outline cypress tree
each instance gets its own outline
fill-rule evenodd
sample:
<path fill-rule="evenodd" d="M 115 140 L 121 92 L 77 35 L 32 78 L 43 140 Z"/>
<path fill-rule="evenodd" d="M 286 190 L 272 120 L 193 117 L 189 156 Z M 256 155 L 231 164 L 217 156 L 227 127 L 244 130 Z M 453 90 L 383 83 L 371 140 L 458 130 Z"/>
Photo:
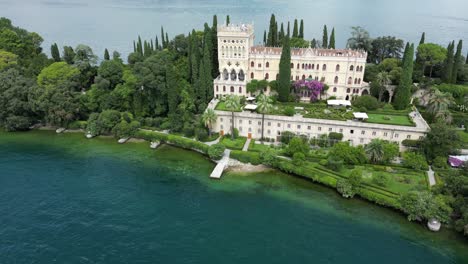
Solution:
<path fill-rule="evenodd" d="M 291 51 L 290 47 L 289 36 L 287 35 L 283 41 L 281 59 L 280 57 L 279 72 L 278 89 L 279 101 L 283 102 L 287 102 L 289 98 L 291 82 L 290 83 L 291 71 Z"/>
<path fill-rule="evenodd" d="M 288 20 L 287 31 L 287 36 L 290 37 L 291 36 L 290 33 L 290 23 Z"/>
<path fill-rule="evenodd" d="M 170 41 L 168 35 L 167 31 L 165 34 L 166 34 L 165 37 L 166 44 L 165 47 L 168 48 L 169 48 Z"/>
<path fill-rule="evenodd" d="M 449 83 L 451 83 L 452 79 L 452 75 L 454 62 L 454 42 L 450 42 L 447 48 L 447 53 L 446 58 L 444 64 L 444 73 L 442 78 L 444 82 Z"/>
<path fill-rule="evenodd" d="M 165 40 L 165 36 L 163 27 L 161 27 L 161 43 L 162 49 L 166 48 Z"/>
<path fill-rule="evenodd" d="M 304 37 L 304 23 L 302 18 L 300 22 L 299 34 L 299 38 L 303 39 Z"/>
<path fill-rule="evenodd" d="M 110 55 L 107 48 L 106 48 L 104 52 L 104 60 L 110 60 Z"/>
<path fill-rule="evenodd" d="M 192 54 L 193 42 L 191 33 L 190 31 L 187 38 L 188 40 L 187 56 L 188 64 L 188 72 L 187 77 L 188 75 L 188 79 L 189 83 L 191 81 L 192 71 Z"/>
<path fill-rule="evenodd" d="M 192 33 L 192 40 L 191 61 L 191 69 L 192 73 L 191 78 L 191 83 L 195 85 L 199 77 L 200 57 L 200 44 L 197 36 L 195 30 L 193 30 Z"/>
<path fill-rule="evenodd" d="M 219 74 L 219 69 L 218 54 L 218 50 L 217 31 L 217 17 L 215 14 L 213 17 L 211 36 L 212 34 L 212 79 L 216 78 Z"/>
<path fill-rule="evenodd" d="M 266 45 L 267 43 L 267 33 L 265 29 L 263 39 L 263 45 Z"/>
<path fill-rule="evenodd" d="M 142 56 L 143 54 L 143 48 L 142 43 L 140 35 L 138 38 L 137 45 L 137 52 L 141 54 Z"/>
<path fill-rule="evenodd" d="M 230 17 L 228 14 L 226 20 L 226 25 L 229 25 L 230 23 Z"/>
<path fill-rule="evenodd" d="M 411 98 L 411 89 L 413 82 L 412 77 L 414 60 L 413 62 L 414 52 L 414 44 L 408 45 L 407 43 L 404 54 L 403 69 L 400 81 L 400 83 L 395 92 L 396 92 L 393 104 L 396 110 L 400 110 L 404 109 L 409 105 Z"/>
<path fill-rule="evenodd" d="M 155 39 L 155 46 L 156 50 L 160 50 L 159 39 L 158 41 L 158 36 L 156 36 Z"/>
<path fill-rule="evenodd" d="M 133 52 L 136 52 L 136 45 L 134 40 L 133 43 Z"/>
<path fill-rule="evenodd" d="M 315 38 L 313 40 L 312 38 L 311 44 L 311 48 L 315 48 L 313 49 L 317 48 L 317 42 Z"/>
<path fill-rule="evenodd" d="M 57 62 L 61 61 L 59 49 L 57 44 L 55 43 L 51 45 L 51 55 L 54 61 Z"/>
<path fill-rule="evenodd" d="M 463 41 L 461 40 L 459 40 L 459 42 L 457 46 L 457 50 L 455 54 L 451 80 L 452 83 L 457 83 L 457 81 L 458 73 L 461 68 L 463 63 L 462 59 L 462 55 Z"/>
<path fill-rule="evenodd" d="M 145 40 L 144 43 L 144 49 L 143 54 L 145 57 L 149 57 L 151 55 L 151 51 L 149 43 Z"/>
<path fill-rule="evenodd" d="M 328 48 L 333 49 L 335 49 L 335 29 L 333 28 L 331 33 L 330 40 L 328 47 Z"/>
<path fill-rule="evenodd" d="M 282 22 L 281 24 L 278 38 L 278 43 L 282 43 L 283 40 L 285 36 L 284 27 Z"/>
<path fill-rule="evenodd" d="M 150 47 L 152 52 L 154 52 L 155 51 L 153 41 L 151 38 L 150 43 Z"/>
<path fill-rule="evenodd" d="M 465 64 L 468 64 L 468 52 L 467 54 Z"/>
<path fill-rule="evenodd" d="M 203 59 L 204 71 L 202 72 L 203 76 L 200 76 L 202 85 L 201 89 L 204 89 L 204 96 L 203 101 L 206 105 L 213 97 L 213 91 L 212 87 L 213 82 L 212 71 L 212 61 L 213 51 L 211 30 L 206 23 L 205 25 L 204 44 L 203 55 Z"/>
<path fill-rule="evenodd" d="M 270 19 L 269 30 L 268 35 L 267 46 L 275 46 L 276 42 L 275 35 L 276 35 L 275 31 L 277 30 L 275 29 L 276 23 L 275 16 L 276 15 L 272 14 Z"/>
<path fill-rule="evenodd" d="M 425 32 L 423 32 L 420 40 L 419 45 L 426 43 L 425 42 Z"/>
<path fill-rule="evenodd" d="M 294 21 L 293 32 L 292 36 L 293 38 L 297 38 L 299 33 L 298 32 L 298 22 L 296 18 Z"/>
<path fill-rule="evenodd" d="M 63 60 L 68 64 L 73 64 L 74 62 L 75 53 L 72 47 L 68 46 L 64 46 L 63 49 Z"/>
<path fill-rule="evenodd" d="M 327 48 L 328 46 L 328 34 L 327 27 L 328 26 L 324 25 L 323 32 L 322 44 L 322 48 Z"/>

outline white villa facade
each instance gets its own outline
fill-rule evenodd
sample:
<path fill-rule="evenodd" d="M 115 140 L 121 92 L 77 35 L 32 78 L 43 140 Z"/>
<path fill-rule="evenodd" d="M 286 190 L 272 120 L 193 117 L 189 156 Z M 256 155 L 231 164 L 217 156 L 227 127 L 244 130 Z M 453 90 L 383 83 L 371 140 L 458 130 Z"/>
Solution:
<path fill-rule="evenodd" d="M 279 73 L 279 66 L 282 48 L 278 47 L 254 46 L 254 25 L 219 25 L 218 30 L 218 44 L 219 76 L 214 82 L 214 94 L 216 98 L 233 94 L 241 96 L 250 96 L 246 87 L 251 80 L 277 80 Z M 349 100 L 354 96 L 369 93 L 368 85 L 363 82 L 367 53 L 363 51 L 326 49 L 298 48 L 291 48 L 291 80 L 315 79 L 328 85 L 330 89 L 326 92 L 326 96 L 334 96 L 338 99 Z M 270 93 L 269 87 L 264 93 Z"/>
<path fill-rule="evenodd" d="M 220 76 L 214 80 L 213 88 L 215 97 L 210 103 L 208 107 L 214 109 L 221 98 L 227 95 L 250 96 L 246 88 L 248 82 L 254 79 L 274 80 L 278 77 L 281 48 L 254 46 L 254 29 L 252 25 L 220 25 L 218 29 L 218 55 Z M 279 140 L 283 132 L 287 131 L 310 138 L 317 138 L 321 135 L 334 132 L 343 134 L 343 140 L 348 141 L 355 145 L 361 145 L 369 143 L 374 137 L 398 143 L 402 147 L 401 142 L 406 139 L 411 139 L 415 140 L 424 137 L 430 128 L 418 112 L 411 112 L 410 117 L 416 126 L 403 126 L 368 123 L 355 120 L 344 121 L 306 118 L 301 115 L 289 116 L 265 115 L 264 126 L 264 138 Z M 368 85 L 363 82 L 367 53 L 362 51 L 348 50 L 320 49 L 303 48 L 291 50 L 291 80 L 298 80 L 310 78 L 326 83 L 330 87 L 326 96 L 333 96 L 341 100 L 349 100 L 353 97 L 369 93 Z M 234 113 L 234 126 L 239 132 L 240 136 L 257 139 L 261 139 L 262 129 L 262 115 L 251 111 L 244 111 Z M 213 131 L 218 132 L 222 135 L 231 132 L 232 112 L 215 110 L 218 121 L 214 124 Z M 266 95 L 271 92 L 269 88 L 265 91 Z"/>

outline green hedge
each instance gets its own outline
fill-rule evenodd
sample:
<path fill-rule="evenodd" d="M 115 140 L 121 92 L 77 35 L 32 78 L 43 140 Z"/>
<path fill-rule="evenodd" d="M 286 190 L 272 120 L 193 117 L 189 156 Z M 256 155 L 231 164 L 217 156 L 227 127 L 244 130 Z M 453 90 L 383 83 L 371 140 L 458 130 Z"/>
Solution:
<path fill-rule="evenodd" d="M 209 153 L 208 152 L 209 146 L 203 143 L 190 139 L 175 135 L 167 134 L 159 132 L 151 131 L 147 131 L 139 130 L 135 135 L 135 137 L 144 139 L 150 141 L 159 141 L 173 145 L 183 148 L 188 149 L 199 151 L 205 154 Z"/>
<path fill-rule="evenodd" d="M 244 163 L 250 163 L 254 165 L 258 165 L 262 163 L 261 161 L 260 154 L 256 152 L 245 152 L 237 150 L 232 150 L 230 156 L 232 158 L 240 161 Z"/>

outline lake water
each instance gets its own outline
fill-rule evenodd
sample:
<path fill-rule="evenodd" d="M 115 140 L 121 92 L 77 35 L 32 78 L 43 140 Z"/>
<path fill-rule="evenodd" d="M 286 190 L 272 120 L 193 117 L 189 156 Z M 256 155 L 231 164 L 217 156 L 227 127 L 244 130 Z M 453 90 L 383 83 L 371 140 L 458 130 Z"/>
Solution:
<path fill-rule="evenodd" d="M 214 165 L 201 155 L 163 145 L 157 150 L 150 150 L 148 143 L 117 144 L 114 139 L 98 139 L 86 140 L 82 134 L 57 135 L 52 132 L 37 132 L 0 134 L 0 263 L 232 263 L 402 263 L 468 263 L 468 243 L 456 234 L 446 230 L 436 234 L 417 224 L 410 223 L 400 214 L 356 199 L 350 200 L 343 199 L 332 190 L 277 172 L 243 175 L 228 173 L 220 180 L 210 180 L 208 176 Z"/>
<path fill-rule="evenodd" d="M 336 28 L 337 46 L 344 47 L 349 35 L 351 26 L 361 26 L 370 31 L 372 37 L 391 35 L 418 43 L 422 32 L 427 32 L 427 41 L 439 43 L 445 46 L 452 40 L 463 39 L 468 46 L 468 0 L 391 0 L 315 0 L 311 1 L 299 0 L 244 0 L 228 1 L 206 0 L 29 0 L 0 0 L 0 16 L 5 16 L 13 20 L 15 24 L 41 34 L 45 39 L 44 46 L 48 52 L 51 43 L 56 42 L 61 46 L 65 44 L 74 46 L 80 43 L 89 44 L 101 57 L 105 48 L 118 51 L 125 55 L 132 51 L 132 42 L 139 34 L 144 38 L 154 38 L 159 32 L 162 25 L 168 30 L 171 37 L 177 34 L 189 32 L 193 28 L 202 29 L 204 21 L 211 24 L 212 14 L 218 14 L 220 24 L 225 21 L 226 14 L 230 14 L 232 23 L 247 22 L 254 22 L 258 42 L 263 40 L 263 30 L 267 28 L 271 13 L 275 13 L 278 20 L 285 21 L 303 17 L 305 24 L 305 37 L 309 39 L 316 38 L 321 39 L 323 24 Z"/>

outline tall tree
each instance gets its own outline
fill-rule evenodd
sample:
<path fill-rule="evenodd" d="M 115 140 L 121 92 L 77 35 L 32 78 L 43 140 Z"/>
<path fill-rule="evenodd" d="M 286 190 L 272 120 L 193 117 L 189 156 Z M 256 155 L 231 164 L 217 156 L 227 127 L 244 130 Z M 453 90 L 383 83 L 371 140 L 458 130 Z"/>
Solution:
<path fill-rule="evenodd" d="M 191 73 L 192 71 L 191 78 L 191 83 L 196 86 L 196 81 L 197 81 L 199 77 L 200 57 L 201 59 L 200 48 L 200 42 L 195 30 L 193 30 L 191 36 L 192 40 L 191 55 L 190 61 L 191 63 L 192 64 L 188 66 L 191 67 Z"/>
<path fill-rule="evenodd" d="M 409 45 L 411 44 L 407 43 L 404 56 L 403 67 L 403 72 L 401 76 L 400 83 L 396 90 L 394 105 L 395 108 L 400 110 L 405 109 L 409 105 L 411 98 L 411 88 L 413 84 L 413 80 L 412 78 L 413 72 L 414 44 Z"/>
<path fill-rule="evenodd" d="M 378 82 L 379 88 L 379 95 L 378 100 L 381 101 L 386 90 L 388 84 L 392 83 L 391 82 L 390 74 L 386 71 L 381 71 L 383 72 L 378 73 L 376 79 L 377 84 Z"/>
<path fill-rule="evenodd" d="M 267 43 L 267 33 L 265 29 L 263 37 L 263 45 L 265 46 Z"/>
<path fill-rule="evenodd" d="M 51 45 L 51 55 L 54 61 L 57 62 L 61 61 L 61 59 L 59 49 L 57 44 L 55 43 Z"/>
<path fill-rule="evenodd" d="M 359 49 L 364 50 L 368 52 L 371 50 L 372 44 L 372 40 L 371 40 L 369 32 L 364 29 L 365 28 L 359 27 L 352 27 L 351 37 L 348 39 L 347 43 L 347 47 L 351 49 Z"/>
<path fill-rule="evenodd" d="M 288 20 L 287 28 L 287 32 L 286 32 L 288 37 L 290 37 L 291 36 L 290 31 L 290 23 Z"/>
<path fill-rule="evenodd" d="M 278 91 L 279 97 L 278 99 L 282 102 L 287 102 L 289 98 L 291 82 L 290 83 L 291 73 L 291 56 L 290 43 L 289 36 L 286 36 L 283 41 L 283 46 L 280 60 L 279 69 Z"/>
<path fill-rule="evenodd" d="M 106 47 L 104 54 L 104 60 L 110 60 L 110 55 L 108 50 Z"/>
<path fill-rule="evenodd" d="M 278 32 L 277 28 L 277 24 L 274 13 L 273 15 L 272 13 L 270 20 L 269 30 L 268 35 L 267 46 L 277 46 L 277 36 Z"/>
<path fill-rule="evenodd" d="M 428 66 L 430 67 L 429 76 L 431 78 L 432 78 L 433 68 L 438 65 L 442 63 L 443 63 L 446 58 L 447 53 L 446 49 L 439 45 L 431 43 L 426 43 L 418 46 L 418 58 L 421 62 L 423 67 L 423 72 L 425 72 L 425 70 Z"/>
<path fill-rule="evenodd" d="M 457 83 L 457 79 L 459 72 L 463 65 L 462 52 L 463 45 L 463 41 L 461 40 L 459 40 L 459 42 L 457 46 L 457 50 L 455 54 L 454 61 L 453 69 L 452 73 L 451 82 L 453 83 Z"/>
<path fill-rule="evenodd" d="M 447 83 L 451 83 L 452 81 L 452 75 L 454 63 L 454 42 L 450 42 L 447 48 L 446 58 L 444 63 L 443 76 L 443 81 Z"/>
<path fill-rule="evenodd" d="M 211 138 L 212 128 L 213 124 L 217 121 L 217 116 L 214 110 L 210 108 L 209 108 L 203 113 L 202 117 L 202 121 L 208 129 L 208 133 Z"/>
<path fill-rule="evenodd" d="M 278 43 L 282 43 L 282 41 L 285 35 L 283 23 L 281 23 L 280 29 L 278 37 Z"/>
<path fill-rule="evenodd" d="M 328 48 L 333 49 L 335 49 L 335 29 L 333 28 L 331 33 L 330 40 L 328 47 Z"/>
<path fill-rule="evenodd" d="M 298 37 L 303 39 L 304 37 L 304 23 L 303 19 L 301 19 L 300 24 L 299 30 L 299 34 Z"/>
<path fill-rule="evenodd" d="M 161 37 L 162 49 L 166 48 L 165 44 L 166 45 L 164 30 L 162 26 L 161 27 Z"/>
<path fill-rule="evenodd" d="M 230 23 L 230 17 L 231 16 L 227 15 L 226 20 L 226 25 L 229 25 Z"/>
<path fill-rule="evenodd" d="M 425 32 L 423 32 L 421 36 L 421 38 L 419 44 L 420 45 L 425 43 Z"/>
<path fill-rule="evenodd" d="M 235 130 L 234 123 L 235 125 L 234 118 L 234 112 L 239 110 L 241 106 L 239 96 L 235 95 L 230 95 L 226 98 L 225 102 L 225 106 L 228 111 L 231 111 L 231 139 L 234 139 L 234 128 Z"/>
<path fill-rule="evenodd" d="M 73 48 L 69 46 L 64 46 L 63 49 L 63 60 L 68 64 L 74 64 L 75 53 Z"/>
<path fill-rule="evenodd" d="M 155 39 L 155 48 L 156 50 L 160 50 L 160 48 L 158 36 L 156 36 Z"/>
<path fill-rule="evenodd" d="M 219 73 L 219 69 L 218 52 L 218 45 L 217 30 L 218 24 L 217 17 L 215 14 L 213 17 L 211 36 L 212 34 L 212 67 L 212 77 L 213 79 L 217 77 Z"/>
<path fill-rule="evenodd" d="M 140 53 L 138 54 L 143 55 L 143 48 L 142 41 L 140 36 L 138 36 L 137 47 L 137 53 Z"/>
<path fill-rule="evenodd" d="M 206 104 L 212 99 L 214 91 L 213 92 L 212 85 L 213 80 L 212 73 L 213 52 L 212 35 L 212 31 L 210 27 L 205 23 L 204 39 L 203 48 L 203 60 L 204 70 L 201 76 L 200 76 L 202 87 L 201 89 L 204 89 L 205 98 L 203 98 L 203 103 Z"/>
<path fill-rule="evenodd" d="M 379 37 L 373 40 L 372 41 L 372 47 L 368 54 L 368 61 L 372 63 L 380 64 L 384 59 L 389 58 L 394 58 L 398 59 L 401 58 L 401 54 L 404 47 L 404 41 L 395 37 L 389 36 L 385 36 L 383 37 Z"/>
<path fill-rule="evenodd" d="M 272 111 L 273 107 L 273 101 L 270 97 L 265 95 L 266 94 L 261 94 L 257 99 L 257 110 L 261 115 L 262 113 L 262 127 L 261 140 L 263 143 L 264 137 L 264 120 L 265 114 L 266 114 L 271 111 Z"/>
<path fill-rule="evenodd" d="M 328 32 L 327 27 L 328 26 L 324 25 L 323 32 L 322 42 L 322 46 L 323 48 L 327 48 L 328 46 Z"/>
<path fill-rule="evenodd" d="M 166 41 L 165 46 L 167 48 L 169 48 L 170 41 L 168 35 L 167 31 L 165 34 L 165 43 Z"/>
<path fill-rule="evenodd" d="M 299 33 L 298 30 L 298 22 L 296 18 L 294 21 L 293 30 L 292 38 L 293 36 L 293 38 L 297 38 Z"/>
<path fill-rule="evenodd" d="M 312 38 L 311 45 L 310 44 L 311 48 L 315 48 L 313 49 L 317 48 L 317 42 L 315 38 L 313 40 Z"/>

